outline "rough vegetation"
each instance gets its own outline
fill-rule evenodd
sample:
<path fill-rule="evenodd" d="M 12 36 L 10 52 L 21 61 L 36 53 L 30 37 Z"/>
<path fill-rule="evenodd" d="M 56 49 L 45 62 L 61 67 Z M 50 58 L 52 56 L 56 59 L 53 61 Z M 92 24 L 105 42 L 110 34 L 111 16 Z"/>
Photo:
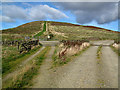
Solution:
<path fill-rule="evenodd" d="M 42 31 L 43 27 L 42 26 L 44 22 L 42 21 L 34 21 L 36 22 L 32 22 L 21 25 L 15 28 L 7 29 L 3 30 L 2 33 L 3 34 L 20 34 L 21 35 L 22 34 L 27 35 L 25 34 L 29 35 L 36 34 L 38 32 Z"/>
<path fill-rule="evenodd" d="M 95 27 L 86 26 L 78 25 L 71 24 L 67 23 L 53 22 L 47 22 L 50 24 L 49 27 L 51 33 L 54 34 L 54 39 L 61 40 L 82 40 L 86 39 L 89 40 L 101 40 L 112 39 L 116 39 L 117 41 L 118 37 L 118 32 L 113 31 L 101 28 Z"/>
<path fill-rule="evenodd" d="M 4 40 L 8 39 L 6 40 L 22 40 L 26 38 L 24 37 L 29 37 L 27 36 L 32 37 L 43 30 L 43 26 L 44 22 L 42 21 L 34 21 L 36 22 L 32 22 L 21 25 L 15 28 L 13 28 L 2 30 L 2 39 Z"/>
<path fill-rule="evenodd" d="M 71 57 L 71 56 L 75 56 L 82 51 L 83 51 L 90 46 L 89 42 L 83 41 L 71 41 L 67 40 L 69 41 L 61 41 L 61 44 L 56 48 L 52 58 L 53 58 L 54 62 L 53 61 L 54 66 L 61 65 L 65 64 L 70 61 Z"/>

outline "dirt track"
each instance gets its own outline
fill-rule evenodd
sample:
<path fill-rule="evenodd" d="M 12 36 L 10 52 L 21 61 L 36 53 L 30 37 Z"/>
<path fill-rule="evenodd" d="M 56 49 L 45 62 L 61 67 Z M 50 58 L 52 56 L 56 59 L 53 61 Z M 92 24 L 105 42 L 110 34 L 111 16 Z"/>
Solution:
<path fill-rule="evenodd" d="M 47 83 L 51 83 L 52 81 L 52 79 L 50 79 L 51 73 L 50 74 L 50 69 L 52 62 L 52 57 L 55 47 L 53 47 L 55 46 L 51 47 L 51 49 L 48 55 L 48 56 L 43 63 L 44 64 L 40 67 L 39 74 L 36 79 L 35 78 L 33 82 L 35 83 L 33 87 L 33 88 L 40 87 L 44 87 L 42 88 L 46 87 L 50 87 L 51 85 Z"/>
<path fill-rule="evenodd" d="M 27 61 L 28 62 L 31 60 L 41 52 L 45 47 L 41 47 L 43 48 L 40 48 L 40 50 L 36 52 L 36 53 L 32 55 L 28 58 L 22 62 L 21 63 L 17 68 L 20 68 L 24 66 L 26 63 L 27 65 Z M 2 82 L 4 82 L 8 79 L 10 78 L 16 73 L 20 72 L 20 69 L 18 71 L 18 69 L 6 75 L 5 78 L 2 79 Z"/>
<path fill-rule="evenodd" d="M 106 87 L 115 87 L 113 88 L 118 87 L 118 57 L 116 53 L 112 51 L 113 50 L 109 47 L 103 47 L 102 50 L 102 57 L 101 62 L 103 67 L 101 68 L 105 69 L 103 71 L 105 72 L 102 72 L 103 74 L 101 78 L 104 79 L 105 79 L 105 83 Z"/>
<path fill-rule="evenodd" d="M 98 61 L 96 56 L 97 52 L 98 46 L 91 46 L 90 48 L 81 55 L 76 58 L 66 65 L 53 69 L 49 69 L 51 66 L 51 61 L 48 60 L 51 60 L 51 56 L 54 50 L 54 48 L 52 48 L 48 57 L 46 60 L 46 61 L 41 68 L 38 75 L 35 80 L 34 78 L 34 83 L 32 87 L 33 88 L 117 88 L 118 86 L 118 56 L 113 52 L 109 46 L 105 46 L 102 49 L 102 54 L 99 65 L 97 62 Z M 111 44 L 111 41 L 102 41 L 104 42 L 108 45 Z M 99 41 L 100 45 L 102 43 L 103 45 L 105 44 L 101 42 Z"/>

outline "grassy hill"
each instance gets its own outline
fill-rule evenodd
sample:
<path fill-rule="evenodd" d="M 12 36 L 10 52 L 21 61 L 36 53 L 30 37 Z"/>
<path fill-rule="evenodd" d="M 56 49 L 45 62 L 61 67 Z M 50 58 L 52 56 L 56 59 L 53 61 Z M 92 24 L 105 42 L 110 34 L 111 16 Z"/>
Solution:
<path fill-rule="evenodd" d="M 2 36 L 3 40 L 6 39 L 12 40 L 13 39 L 24 39 L 25 36 L 27 36 L 31 37 L 35 35 L 41 31 L 42 31 L 44 22 L 42 21 L 34 21 L 36 22 L 32 22 L 21 25 L 15 28 L 13 28 L 2 30 Z"/>
<path fill-rule="evenodd" d="M 15 28 L 12 28 L 4 30 L 3 31 L 2 33 L 5 34 L 25 34 L 29 35 L 30 34 L 36 34 L 34 33 L 38 32 L 42 30 L 42 27 L 43 21 L 34 21 L 36 22 L 32 22 L 24 24 Z"/>
<path fill-rule="evenodd" d="M 5 39 L 17 39 L 21 38 L 21 39 L 25 37 L 25 36 L 29 36 L 32 37 L 37 36 L 41 38 L 42 39 L 46 38 L 49 34 L 52 34 L 53 36 L 54 37 L 50 40 L 78 40 L 82 39 L 97 40 L 114 39 L 118 39 L 118 34 L 119 32 L 109 30 L 102 28 L 91 26 L 87 26 L 79 25 L 68 23 L 60 22 L 46 21 L 46 25 L 44 29 L 45 21 L 44 23 L 44 21 L 34 21 L 36 22 L 32 22 L 24 24 L 15 28 L 10 29 L 2 30 L 3 37 L 3 41 Z M 43 32 L 42 34 L 38 34 L 42 32 Z M 46 32 L 45 30 L 46 27 Z M 43 31 L 44 30 L 44 33 Z"/>
<path fill-rule="evenodd" d="M 65 40 L 63 39 L 68 40 L 76 40 L 85 39 L 94 40 L 98 40 L 113 39 L 118 39 L 118 36 L 119 32 L 109 30 L 102 28 L 91 26 L 86 26 L 73 24 L 69 23 L 53 22 L 47 22 L 49 23 L 48 25 L 50 32 L 52 32 L 53 35 L 54 33 L 54 39 Z"/>

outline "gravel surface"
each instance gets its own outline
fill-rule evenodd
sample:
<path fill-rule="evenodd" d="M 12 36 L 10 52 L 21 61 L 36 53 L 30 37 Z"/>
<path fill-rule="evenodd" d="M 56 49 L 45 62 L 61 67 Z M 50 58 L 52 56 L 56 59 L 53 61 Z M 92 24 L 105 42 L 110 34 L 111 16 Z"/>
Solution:
<path fill-rule="evenodd" d="M 96 81 L 98 77 L 96 75 L 96 52 L 98 47 L 96 46 L 92 47 L 91 47 L 85 52 L 81 55 L 76 58 L 75 60 L 64 67 L 64 71 L 60 78 L 59 77 L 58 87 L 63 88 L 93 88 L 97 87 L 96 85 Z"/>

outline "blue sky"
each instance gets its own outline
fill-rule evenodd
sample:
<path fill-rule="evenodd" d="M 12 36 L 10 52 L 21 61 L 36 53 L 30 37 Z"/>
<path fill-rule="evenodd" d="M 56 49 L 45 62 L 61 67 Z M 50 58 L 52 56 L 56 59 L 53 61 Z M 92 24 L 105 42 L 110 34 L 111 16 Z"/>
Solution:
<path fill-rule="evenodd" d="M 7 3 L 2 3 L 2 16 L 1 14 L 2 20 L 2 28 L 0 29 L 4 29 L 13 28 L 23 24 L 26 23 L 34 21 L 39 21 L 43 20 L 50 21 L 67 22 L 76 24 L 85 25 L 95 26 L 104 28 L 116 31 L 118 31 L 118 16 L 115 16 L 119 13 L 117 12 L 115 12 L 118 7 L 117 8 L 117 3 L 62 3 L 44 2 L 30 2 L 32 3 L 24 2 L 9 3 L 11 2 Z M 104 7 L 105 6 L 107 7 Z"/>

